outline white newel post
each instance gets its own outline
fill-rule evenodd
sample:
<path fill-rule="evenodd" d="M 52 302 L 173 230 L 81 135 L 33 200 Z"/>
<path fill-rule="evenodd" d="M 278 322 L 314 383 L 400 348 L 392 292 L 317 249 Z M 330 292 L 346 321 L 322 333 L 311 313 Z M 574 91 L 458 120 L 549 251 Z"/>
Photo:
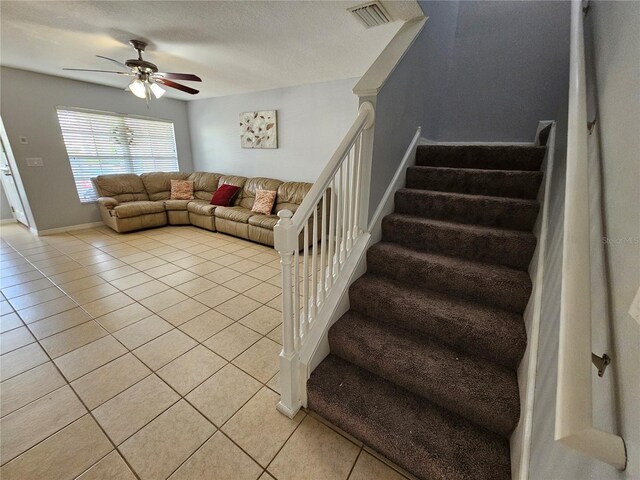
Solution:
<path fill-rule="evenodd" d="M 369 117 L 361 134 L 362 135 L 360 151 L 360 174 L 358 180 L 359 184 L 358 193 L 358 224 L 360 232 L 367 231 L 368 227 L 369 200 L 371 180 L 372 157 L 373 153 L 374 130 L 373 127 L 375 123 L 375 109 L 373 103 L 369 101 L 363 101 L 359 107 L 361 111 L 365 110 L 369 112 Z"/>
<path fill-rule="evenodd" d="M 281 399 L 277 406 L 278 410 L 292 419 L 301 407 L 300 394 L 300 362 L 295 340 L 295 325 L 299 317 L 299 312 L 294 312 L 292 289 L 292 259 L 295 251 L 298 247 L 298 235 L 294 225 L 291 220 L 292 212 L 288 210 L 283 210 L 278 213 L 280 219 L 274 228 L 274 246 L 281 256 L 282 294 L 282 309 L 283 319 L 282 332 L 283 348 L 280 355 L 280 377 Z"/>

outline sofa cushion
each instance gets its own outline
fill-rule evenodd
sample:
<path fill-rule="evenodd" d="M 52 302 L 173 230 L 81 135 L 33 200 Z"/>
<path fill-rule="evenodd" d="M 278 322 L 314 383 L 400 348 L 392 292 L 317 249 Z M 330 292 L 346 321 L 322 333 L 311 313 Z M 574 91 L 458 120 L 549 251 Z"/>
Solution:
<path fill-rule="evenodd" d="M 110 174 L 106 175 L 100 175 L 92 179 L 92 181 L 99 197 L 111 197 L 120 202 L 145 201 L 149 199 L 143 183 L 138 175 L 132 174 Z"/>
<path fill-rule="evenodd" d="M 242 190 L 239 195 L 236 204 L 245 208 L 250 209 L 253 207 L 257 190 L 277 191 L 279 186 L 284 182 L 274 179 L 262 177 L 255 177 L 253 178 L 249 178 L 245 183 Z"/>
<path fill-rule="evenodd" d="M 219 179 L 218 183 L 218 187 L 224 184 L 232 185 L 237 186 L 242 188 L 247 181 L 247 177 L 228 175 L 222 175 Z M 233 204 L 234 206 L 239 205 L 241 198 L 240 194 L 235 197 Z"/>
<path fill-rule="evenodd" d="M 187 206 L 187 210 L 192 213 L 201 215 L 212 216 L 214 215 L 214 212 L 217 207 L 214 205 L 210 205 L 209 201 L 203 200 L 195 200 L 189 202 Z"/>
<path fill-rule="evenodd" d="M 113 210 L 118 218 L 129 218 L 147 214 L 164 213 L 165 209 L 163 202 L 145 201 L 139 201 L 133 202 L 122 203 L 114 208 Z"/>
<path fill-rule="evenodd" d="M 279 219 L 278 215 L 255 215 L 250 217 L 248 221 L 249 225 L 251 225 L 263 228 L 272 230 L 277 223 Z"/>
<path fill-rule="evenodd" d="M 302 202 L 305 196 L 314 184 L 302 182 L 283 182 L 278 188 L 276 200 L 275 211 L 276 215 L 280 211 L 285 209 L 289 210 L 294 214 Z"/>
<path fill-rule="evenodd" d="M 210 200 L 213 193 L 218 189 L 218 182 L 221 176 L 219 173 L 201 172 L 194 172 L 189 175 L 188 180 L 193 181 L 194 183 L 194 198 L 202 200 Z"/>
<path fill-rule="evenodd" d="M 166 210 L 169 211 L 187 211 L 187 206 L 191 200 L 168 200 L 158 201 L 158 203 L 163 203 Z"/>
<path fill-rule="evenodd" d="M 215 217 L 224 219 L 241 223 L 247 223 L 250 218 L 256 214 L 250 210 L 243 207 L 237 206 L 233 207 L 217 207 L 214 213 Z"/>
<path fill-rule="evenodd" d="M 170 199 L 171 189 L 171 180 L 186 180 L 189 175 L 188 173 L 180 172 L 148 172 L 140 175 L 140 177 L 150 200 L 154 201 L 161 200 L 166 200 Z"/>

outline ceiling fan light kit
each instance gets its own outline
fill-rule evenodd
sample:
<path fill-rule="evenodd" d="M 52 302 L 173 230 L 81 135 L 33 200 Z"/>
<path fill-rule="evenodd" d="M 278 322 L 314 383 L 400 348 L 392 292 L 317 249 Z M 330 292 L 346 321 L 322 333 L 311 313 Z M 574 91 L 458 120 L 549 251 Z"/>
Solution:
<path fill-rule="evenodd" d="M 142 54 L 147 47 L 147 43 L 143 41 L 134 39 L 129 42 L 138 53 L 138 58 L 128 60 L 123 63 L 114 59 L 100 55 L 96 56 L 116 64 L 126 71 L 116 71 L 85 69 L 65 68 L 63 70 L 94 72 L 101 73 L 111 73 L 128 76 L 134 78 L 126 90 L 131 91 L 136 97 L 147 100 L 147 105 L 149 101 L 153 96 L 157 99 L 161 98 L 167 91 L 159 85 L 176 89 L 192 95 L 199 93 L 199 91 L 185 85 L 172 81 L 172 79 L 187 81 L 192 81 L 201 82 L 202 80 L 194 74 L 159 72 L 156 65 L 143 59 Z"/>

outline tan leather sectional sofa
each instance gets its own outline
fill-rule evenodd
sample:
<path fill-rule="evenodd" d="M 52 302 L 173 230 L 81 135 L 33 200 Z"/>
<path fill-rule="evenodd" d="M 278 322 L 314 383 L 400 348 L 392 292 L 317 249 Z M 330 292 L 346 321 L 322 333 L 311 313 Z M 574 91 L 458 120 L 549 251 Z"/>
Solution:
<path fill-rule="evenodd" d="M 206 172 L 153 172 L 139 175 L 133 174 L 115 174 L 98 176 L 92 179 L 98 198 L 99 209 L 104 223 L 119 233 L 167 225 L 194 225 L 212 231 L 218 231 L 268 245 L 273 246 L 273 228 L 278 220 L 277 213 L 286 208 L 294 213 L 313 184 L 310 183 L 288 182 L 262 177 L 251 178 Z M 251 211 L 257 189 L 277 191 L 273 215 L 257 214 Z M 229 207 L 214 206 L 209 203 L 214 192 L 221 184 L 231 184 L 241 188 Z M 194 200 L 170 200 L 171 179 L 180 180 L 192 180 L 194 184 Z"/>

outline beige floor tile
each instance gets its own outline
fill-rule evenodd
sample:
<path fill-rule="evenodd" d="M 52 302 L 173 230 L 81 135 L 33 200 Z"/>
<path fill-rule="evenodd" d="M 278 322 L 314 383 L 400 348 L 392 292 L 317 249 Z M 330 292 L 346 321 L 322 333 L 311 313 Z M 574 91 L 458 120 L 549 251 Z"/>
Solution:
<path fill-rule="evenodd" d="M 153 258 L 132 264 L 131 266 L 135 268 L 146 272 L 163 265 L 166 265 L 168 262 L 160 258 L 155 257 Z M 149 274 L 153 277 L 155 275 Z"/>
<path fill-rule="evenodd" d="M 282 311 L 282 296 L 281 294 L 276 297 L 270 301 L 266 303 L 266 305 L 279 311 Z"/>
<path fill-rule="evenodd" d="M 62 273 L 73 271 L 83 267 L 79 262 L 73 261 L 68 262 L 59 264 L 51 266 L 44 267 L 39 269 L 45 276 L 50 277 Z M 86 270 L 91 271 L 90 268 Z"/>
<path fill-rule="evenodd" d="M 203 342 L 207 339 L 233 323 L 233 320 L 218 312 L 212 309 L 179 326 L 178 328 L 191 337 L 200 342 Z"/>
<path fill-rule="evenodd" d="M 157 371 L 157 374 L 180 394 L 185 395 L 221 368 L 228 362 L 201 345 L 199 345 L 169 363 Z"/>
<path fill-rule="evenodd" d="M 179 396 L 155 375 L 151 375 L 104 403 L 93 411 L 94 416 L 117 446 L 178 400 Z"/>
<path fill-rule="evenodd" d="M 99 285 L 85 289 L 69 294 L 70 297 L 80 305 L 84 305 L 113 294 L 118 293 L 118 289 L 106 282 Z"/>
<path fill-rule="evenodd" d="M 223 267 L 212 273 L 205 275 L 205 279 L 206 278 L 218 284 L 222 284 L 243 274 L 240 273 L 227 267 Z"/>
<path fill-rule="evenodd" d="M 16 311 L 31 307 L 60 297 L 64 296 L 63 292 L 55 286 L 51 286 L 51 287 L 28 294 L 12 298 L 9 301 L 12 306 Z"/>
<path fill-rule="evenodd" d="M 260 383 L 233 365 L 228 364 L 185 397 L 216 425 L 221 426 L 248 400 L 261 388 Z"/>
<path fill-rule="evenodd" d="M 13 275 L 9 275 L 4 269 L 0 273 L 0 285 L 2 288 L 6 288 L 21 284 L 27 282 L 37 280 L 45 278 L 41 273 L 35 270 L 30 271 L 22 273 L 17 273 Z"/>
<path fill-rule="evenodd" d="M 144 378 L 151 374 L 150 370 L 132 354 L 128 353 L 87 374 L 71 383 L 71 385 L 89 409 L 93 409 L 117 395 Z"/>
<path fill-rule="evenodd" d="M 76 421 L 45 440 L 24 454 L 2 467 L 0 474 L 4 480 L 21 480 L 25 479 L 34 480 L 60 480 L 74 478 L 108 453 L 113 447 L 97 424 L 89 415 L 85 415 Z"/>
<path fill-rule="evenodd" d="M 280 386 L 280 374 L 278 371 L 265 385 L 274 391 L 279 394 L 281 393 Z"/>
<path fill-rule="evenodd" d="M 260 307 L 261 303 L 251 299 L 241 294 L 215 307 L 216 310 L 233 319 L 238 320 Z"/>
<path fill-rule="evenodd" d="M 365 451 L 362 451 L 350 476 L 350 480 L 367 480 L 371 479 L 388 480 L 404 480 L 407 478 L 391 468 Z"/>
<path fill-rule="evenodd" d="M 255 343 L 262 337 L 259 334 L 237 323 L 234 323 L 207 340 L 204 345 L 228 360 L 231 360 Z"/>
<path fill-rule="evenodd" d="M 163 413 L 126 441 L 120 447 L 120 451 L 142 480 L 152 480 L 165 479 L 215 432 L 216 428 L 184 400 L 181 400 Z"/>
<path fill-rule="evenodd" d="M 311 478 L 320 478 L 328 480 L 339 480 L 346 479 L 358 455 L 360 448 L 329 428 L 308 415 L 289 439 L 268 468 L 273 475 L 280 480 L 307 480 Z"/>
<path fill-rule="evenodd" d="M 137 273 L 138 271 L 137 269 L 128 265 L 120 267 L 103 272 L 100 272 L 98 275 L 106 281 L 111 282 L 118 279 Z"/>
<path fill-rule="evenodd" d="M 211 261 L 207 261 L 188 268 L 188 270 L 198 275 L 203 276 L 219 270 L 223 267 Z"/>
<path fill-rule="evenodd" d="M 96 321 L 90 321 L 43 339 L 40 342 L 42 346 L 52 358 L 56 358 L 105 336 L 109 334 Z"/>
<path fill-rule="evenodd" d="M 258 480 L 275 480 L 269 473 L 265 471 L 259 478 Z"/>
<path fill-rule="evenodd" d="M 27 345 L 36 341 L 35 339 L 27 327 L 23 326 L 4 333 L 0 334 L 0 353 L 4 354 Z"/>
<path fill-rule="evenodd" d="M 267 335 L 272 330 L 280 325 L 282 318 L 281 312 L 272 308 L 264 305 L 243 317 L 239 322 L 249 328 L 263 335 Z"/>
<path fill-rule="evenodd" d="M 0 421 L 0 456 L 3 463 L 8 462 L 26 450 L 83 415 L 87 412 L 69 386 L 64 386 L 4 417 Z"/>
<path fill-rule="evenodd" d="M 123 459 L 117 451 L 113 451 L 82 474 L 77 480 L 136 480 L 136 477 Z"/>
<path fill-rule="evenodd" d="M 93 275 L 93 274 L 84 268 L 80 267 L 66 272 L 62 272 L 58 274 L 50 275 L 49 280 L 55 284 L 59 285 L 89 277 Z"/>
<path fill-rule="evenodd" d="M 132 351 L 135 355 L 154 371 L 160 368 L 197 345 L 197 342 L 179 330 L 174 329 Z"/>
<path fill-rule="evenodd" d="M 143 284 L 152 281 L 153 277 L 143 272 L 138 272 L 131 275 L 126 276 L 110 281 L 111 285 L 112 285 L 118 289 L 123 291 Z"/>
<path fill-rule="evenodd" d="M 151 280 L 151 281 L 138 285 L 135 287 L 124 290 L 123 292 L 138 302 L 146 298 L 167 290 L 171 287 L 157 280 Z"/>
<path fill-rule="evenodd" d="M 90 271 L 94 274 L 98 274 L 112 269 L 121 267 L 126 265 L 125 263 L 116 259 L 110 260 L 90 265 L 84 267 L 89 271 Z"/>
<path fill-rule="evenodd" d="M 64 283 L 58 286 L 67 294 L 70 294 L 101 285 L 102 285 L 106 282 L 102 278 L 96 275 L 92 275 L 79 279 Z"/>
<path fill-rule="evenodd" d="M 67 380 L 70 382 L 103 365 L 123 355 L 127 352 L 126 348 L 114 338 L 110 336 L 106 336 L 55 359 L 54 361 Z"/>
<path fill-rule="evenodd" d="M 242 260 L 234 263 L 230 265 L 230 269 L 231 268 L 242 273 L 246 273 L 258 268 L 262 265 L 258 263 L 249 259 L 242 259 Z"/>
<path fill-rule="evenodd" d="M 281 344 L 282 346 L 282 334 L 283 334 L 281 325 L 279 325 L 269 332 L 266 336 L 277 343 Z"/>
<path fill-rule="evenodd" d="M 192 280 L 201 278 L 197 275 L 187 270 L 180 270 L 176 272 L 159 278 L 158 280 L 172 287 L 176 287 Z"/>
<path fill-rule="evenodd" d="M 117 331 L 113 335 L 130 350 L 132 350 L 169 331 L 173 328 L 170 324 L 156 315 L 152 315 Z"/>
<path fill-rule="evenodd" d="M 83 305 L 83 308 L 91 315 L 95 318 L 106 314 L 131 304 L 134 302 L 130 297 L 121 292 L 100 299 L 90 303 Z"/>
<path fill-rule="evenodd" d="M 209 308 L 201 303 L 189 298 L 157 313 L 157 314 L 175 326 L 181 325 L 199 315 L 203 314 L 209 310 Z"/>
<path fill-rule="evenodd" d="M 162 258 L 169 262 L 170 262 L 174 263 L 179 260 L 190 256 L 190 254 L 181 250 L 176 251 L 162 256 Z"/>
<path fill-rule="evenodd" d="M 218 431 L 170 477 L 170 480 L 255 480 L 260 474 L 263 469 L 224 435 Z"/>
<path fill-rule="evenodd" d="M 262 303 L 266 303 L 274 299 L 281 293 L 281 289 L 275 286 L 271 285 L 267 283 L 263 283 L 246 291 L 244 294 L 249 297 L 253 299 Z"/>
<path fill-rule="evenodd" d="M 255 278 L 251 277 L 247 275 L 241 275 L 224 283 L 224 286 L 233 290 L 239 293 L 241 293 L 260 284 L 262 282 Z"/>
<path fill-rule="evenodd" d="M 137 303 L 132 304 L 99 317 L 95 319 L 111 334 L 138 321 L 153 315 L 153 312 L 147 309 L 143 306 Z"/>
<path fill-rule="evenodd" d="M 160 265 L 149 269 L 145 273 L 154 278 L 158 279 L 177 272 L 180 272 L 182 269 L 176 265 L 169 263 L 164 263 Z"/>
<path fill-rule="evenodd" d="M 71 328 L 82 324 L 91 320 L 93 318 L 85 312 L 85 311 L 78 307 L 46 318 L 42 320 L 29 324 L 29 328 L 36 338 L 42 339 Z"/>
<path fill-rule="evenodd" d="M 49 360 L 43 349 L 37 343 L 33 343 L 26 346 L 8 353 L 0 357 L 0 381 L 3 381 L 48 361 Z"/>
<path fill-rule="evenodd" d="M 166 309 L 189 298 L 182 293 L 173 289 L 169 290 L 165 291 L 146 298 L 140 301 L 141 304 L 155 313 Z"/>
<path fill-rule="evenodd" d="M 65 296 L 52 300 L 19 311 L 18 313 L 25 323 L 31 323 L 56 314 L 69 310 L 78 306 L 73 300 Z"/>
<path fill-rule="evenodd" d="M 5 300 L 0 300 L 0 315 L 6 315 L 14 312 L 14 310 L 9 302 Z"/>
<path fill-rule="evenodd" d="M 262 338 L 233 360 L 234 364 L 260 381 L 266 383 L 279 369 L 279 355 L 282 349 L 280 345 L 266 338 Z"/>
<path fill-rule="evenodd" d="M 4 416 L 53 391 L 65 384 L 64 379 L 55 367 L 51 362 L 47 362 L 10 379 L 0 384 L 0 416 Z"/>
<path fill-rule="evenodd" d="M 223 286 L 216 286 L 194 297 L 194 299 L 212 308 L 238 295 L 236 292 Z"/>
<path fill-rule="evenodd" d="M 2 288 L 2 292 L 5 297 L 9 299 L 20 296 L 29 294 L 45 289 L 52 287 L 53 285 L 47 278 L 41 278 L 36 280 L 31 281 L 12 286 L 13 287 Z"/>
<path fill-rule="evenodd" d="M 175 265 L 181 266 L 180 267 L 185 269 L 205 262 L 208 259 L 192 255 L 188 256 L 178 260 L 172 261 Z"/>
<path fill-rule="evenodd" d="M 134 254 L 121 257 L 120 260 L 124 262 L 124 263 L 131 264 L 152 258 L 154 256 L 150 254 L 145 252 L 140 252 L 138 253 L 134 253 Z"/>
<path fill-rule="evenodd" d="M 217 286 L 217 284 L 207 279 L 202 277 L 198 277 L 182 284 L 176 287 L 176 290 L 180 291 L 186 295 L 194 297 L 199 294 Z"/>
<path fill-rule="evenodd" d="M 18 315 L 14 312 L 4 315 L 0 316 L 0 332 L 3 333 L 14 329 L 24 325 L 24 324 Z"/>
<path fill-rule="evenodd" d="M 293 420 L 275 410 L 280 396 L 267 388 L 263 388 L 240 409 L 222 428 L 223 432 L 227 435 L 262 466 L 266 467 L 294 431 L 305 416 L 304 412 L 300 411 Z"/>

